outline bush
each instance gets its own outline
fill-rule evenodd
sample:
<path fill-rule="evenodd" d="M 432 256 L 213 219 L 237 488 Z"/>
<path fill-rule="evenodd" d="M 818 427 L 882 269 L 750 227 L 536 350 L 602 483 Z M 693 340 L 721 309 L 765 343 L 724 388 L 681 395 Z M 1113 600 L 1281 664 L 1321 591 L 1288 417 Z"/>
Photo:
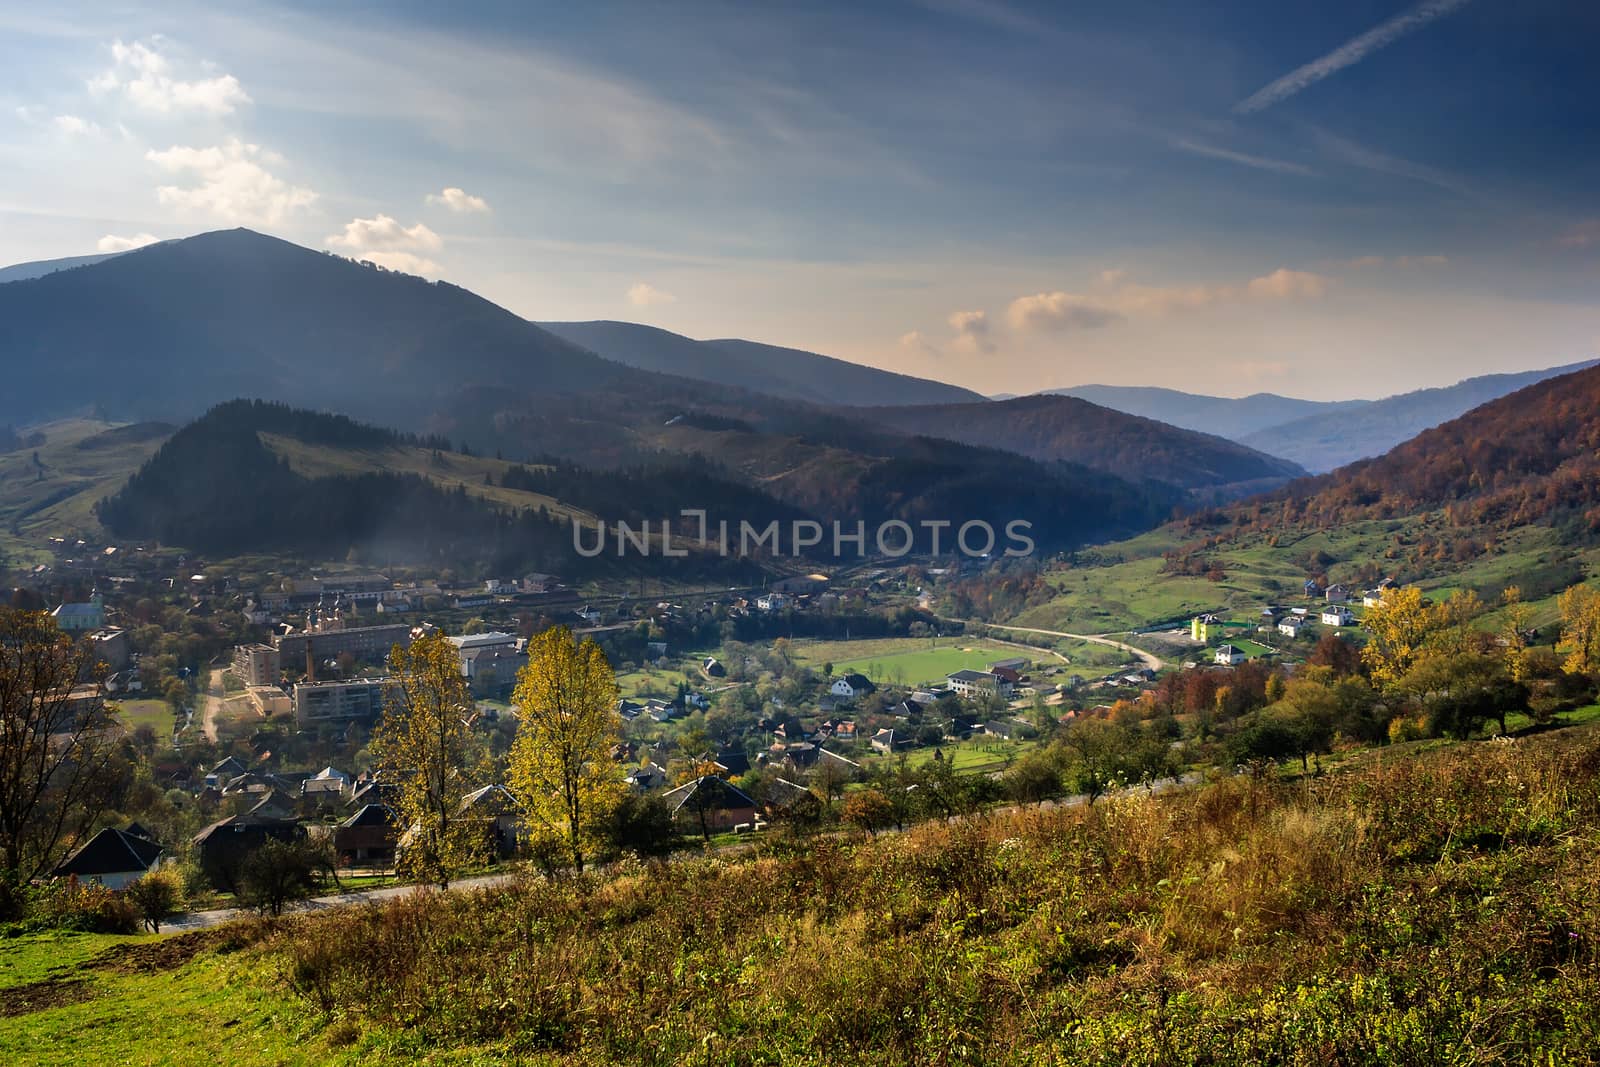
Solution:
<path fill-rule="evenodd" d="M 80 883 L 75 876 L 56 884 L 42 902 L 39 914 L 48 926 L 86 932 L 118 934 L 131 934 L 139 931 L 139 918 L 134 906 L 120 895 L 98 884 Z"/>
<path fill-rule="evenodd" d="M 182 875 L 175 869 L 168 867 L 149 872 L 125 888 L 124 898 L 150 931 L 158 933 L 161 921 L 183 909 L 184 888 Z"/>

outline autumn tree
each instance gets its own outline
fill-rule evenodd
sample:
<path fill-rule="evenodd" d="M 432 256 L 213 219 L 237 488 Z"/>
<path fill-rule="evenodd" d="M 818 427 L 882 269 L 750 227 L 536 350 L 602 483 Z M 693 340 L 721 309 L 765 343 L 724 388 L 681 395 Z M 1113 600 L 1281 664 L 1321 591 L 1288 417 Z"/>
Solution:
<path fill-rule="evenodd" d="M 1569 588 L 1557 598 L 1562 620 L 1561 637 L 1557 651 L 1565 654 L 1564 669 L 1571 674 L 1592 674 L 1600 672 L 1600 591 L 1592 586 L 1580 584 Z"/>
<path fill-rule="evenodd" d="M 509 758 L 512 786 L 526 806 L 535 831 L 562 839 L 574 868 L 581 871 L 593 837 L 590 824 L 614 805 L 622 787 L 608 753 L 620 733 L 620 718 L 616 710 L 619 691 L 611 668 L 598 644 L 589 639 L 577 642 L 569 629 L 557 626 L 529 641 L 529 661 L 519 674 L 513 698 L 520 724 Z"/>
<path fill-rule="evenodd" d="M 1502 597 L 1503 611 L 1500 637 L 1504 652 L 1504 658 L 1508 674 L 1515 682 L 1525 682 L 1530 675 L 1524 654 L 1528 646 L 1534 613 L 1533 606 L 1523 601 L 1520 587 L 1513 585 L 1503 590 Z"/>
<path fill-rule="evenodd" d="M 1369 638 L 1362 650 L 1362 658 L 1367 665 L 1375 684 L 1382 688 L 1391 688 L 1400 684 L 1424 654 L 1424 646 L 1436 623 L 1418 587 L 1409 586 L 1386 590 L 1379 603 L 1367 610 L 1363 622 Z"/>
<path fill-rule="evenodd" d="M 48 613 L 0 608 L 0 868 L 0 876 L 24 881 L 48 869 L 62 844 L 84 834 L 115 797 L 126 770 L 113 738 L 113 714 L 100 700 L 94 661 L 88 648 L 60 631 Z"/>
<path fill-rule="evenodd" d="M 460 800 L 469 792 L 470 724 L 473 707 L 456 648 L 441 632 L 422 635 L 408 647 L 395 646 L 388 661 L 391 675 L 382 718 L 373 735 L 372 745 L 380 772 L 399 786 L 395 806 L 408 838 L 402 861 L 408 873 L 447 885 L 451 874 L 469 863 L 482 842 L 473 822 L 457 817 Z"/>
<path fill-rule="evenodd" d="M 851 793 L 842 807 L 841 816 L 843 821 L 864 831 L 871 836 L 893 824 L 895 820 L 894 808 L 890 800 L 875 789 L 865 788 Z"/>

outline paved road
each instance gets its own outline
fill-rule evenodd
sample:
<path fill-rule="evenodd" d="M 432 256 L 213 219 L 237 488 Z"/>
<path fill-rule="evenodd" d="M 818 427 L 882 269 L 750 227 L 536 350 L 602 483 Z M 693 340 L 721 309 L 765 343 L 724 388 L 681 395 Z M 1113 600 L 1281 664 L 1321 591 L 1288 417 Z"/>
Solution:
<path fill-rule="evenodd" d="M 1147 667 L 1155 672 L 1161 670 L 1164 665 L 1162 660 L 1153 654 L 1129 644 L 1101 635 L 1080 634 L 1034 628 L 988 623 L 976 620 L 955 620 L 965 622 L 969 625 L 984 626 L 995 629 L 1073 639 L 1117 648 L 1135 656 Z"/>
<path fill-rule="evenodd" d="M 397 899 L 411 893 L 436 891 L 434 886 L 397 885 L 329 895 L 297 903 L 286 909 L 286 913 L 306 913 Z M 185 914 L 163 922 L 162 932 L 185 932 L 214 926 L 254 914 L 246 909 L 227 908 Z M 466 878 L 450 882 L 449 891 L 476 889 L 508 884 L 522 876 L 516 872 Z"/>
<path fill-rule="evenodd" d="M 206 693 L 201 695 L 201 728 L 203 735 L 213 742 L 217 740 L 216 722 L 225 698 L 225 689 L 223 677 L 226 668 L 216 667 L 209 671 Z"/>

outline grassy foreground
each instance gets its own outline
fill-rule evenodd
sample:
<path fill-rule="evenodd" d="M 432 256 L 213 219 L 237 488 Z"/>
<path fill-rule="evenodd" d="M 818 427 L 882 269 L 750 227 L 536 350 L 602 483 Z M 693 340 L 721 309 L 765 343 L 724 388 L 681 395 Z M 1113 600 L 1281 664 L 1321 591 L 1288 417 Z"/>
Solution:
<path fill-rule="evenodd" d="M 39 967 L 1 970 L 0 1053 L 9 1063 L 174 1062 L 200 1054 L 227 1063 L 469 1062 L 707 1064 L 1600 1063 L 1600 741 L 1600 731 L 1582 727 L 1511 742 L 1466 743 L 1405 757 L 1380 752 L 1343 772 L 1291 782 L 1240 776 L 1168 798 L 1103 801 L 1091 810 L 1020 811 L 868 841 L 822 840 L 739 859 L 706 859 L 476 894 L 418 896 L 392 905 L 141 943 L 130 960 L 57 950 L 56 980 L 85 979 L 82 998 L 32 1007 L 14 986 L 39 982 Z M 0 948 L 0 960 L 39 952 L 25 937 Z"/>

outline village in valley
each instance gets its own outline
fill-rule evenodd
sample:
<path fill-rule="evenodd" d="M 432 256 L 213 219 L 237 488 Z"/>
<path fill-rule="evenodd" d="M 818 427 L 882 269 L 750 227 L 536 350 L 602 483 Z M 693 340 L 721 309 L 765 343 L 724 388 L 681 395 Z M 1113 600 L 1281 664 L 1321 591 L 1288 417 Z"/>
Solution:
<path fill-rule="evenodd" d="M 732 844 L 744 836 L 844 825 L 851 794 L 929 770 L 969 783 L 965 807 L 1005 801 L 1008 770 L 1076 721 L 1144 719 L 1194 672 L 1213 693 L 1233 670 L 1289 672 L 1315 650 L 1321 634 L 1342 640 L 1395 584 L 1387 578 L 1363 592 L 1309 578 L 1296 602 L 1234 613 L 1204 612 L 1119 635 L 1054 634 L 941 616 L 941 590 L 984 573 L 972 561 L 865 567 L 846 575 L 794 574 L 749 590 L 571 590 L 554 574 L 444 581 L 331 568 L 302 576 L 265 575 L 245 583 L 229 568 L 122 547 L 61 543 L 56 564 L 37 569 L 45 588 L 89 588 L 87 598 L 45 605 L 60 630 L 85 643 L 100 681 L 80 686 L 76 699 L 114 715 L 146 762 L 161 814 L 106 827 L 63 858 L 53 873 L 117 890 L 164 864 L 186 863 L 198 899 L 225 903 L 235 895 L 248 853 L 269 841 L 314 843 L 351 885 L 384 885 L 397 879 L 409 833 L 394 805 L 399 783 L 379 768 L 370 744 L 391 694 L 390 654 L 429 634 L 445 636 L 473 704 L 469 723 L 491 766 L 503 766 L 517 724 L 512 692 L 528 661 L 528 639 L 545 627 L 563 627 L 602 646 L 617 676 L 616 735 L 606 754 L 627 792 L 662 805 L 648 850 Z M 476 868 L 527 860 L 524 813 L 502 774 L 472 781 L 454 800 L 457 815 L 487 828 Z M 1197 765 L 1192 739 L 1166 727 L 1160 752 L 1084 788 L 1085 794 L 1176 779 Z M 1070 796 L 1068 781 L 1048 795 Z"/>

